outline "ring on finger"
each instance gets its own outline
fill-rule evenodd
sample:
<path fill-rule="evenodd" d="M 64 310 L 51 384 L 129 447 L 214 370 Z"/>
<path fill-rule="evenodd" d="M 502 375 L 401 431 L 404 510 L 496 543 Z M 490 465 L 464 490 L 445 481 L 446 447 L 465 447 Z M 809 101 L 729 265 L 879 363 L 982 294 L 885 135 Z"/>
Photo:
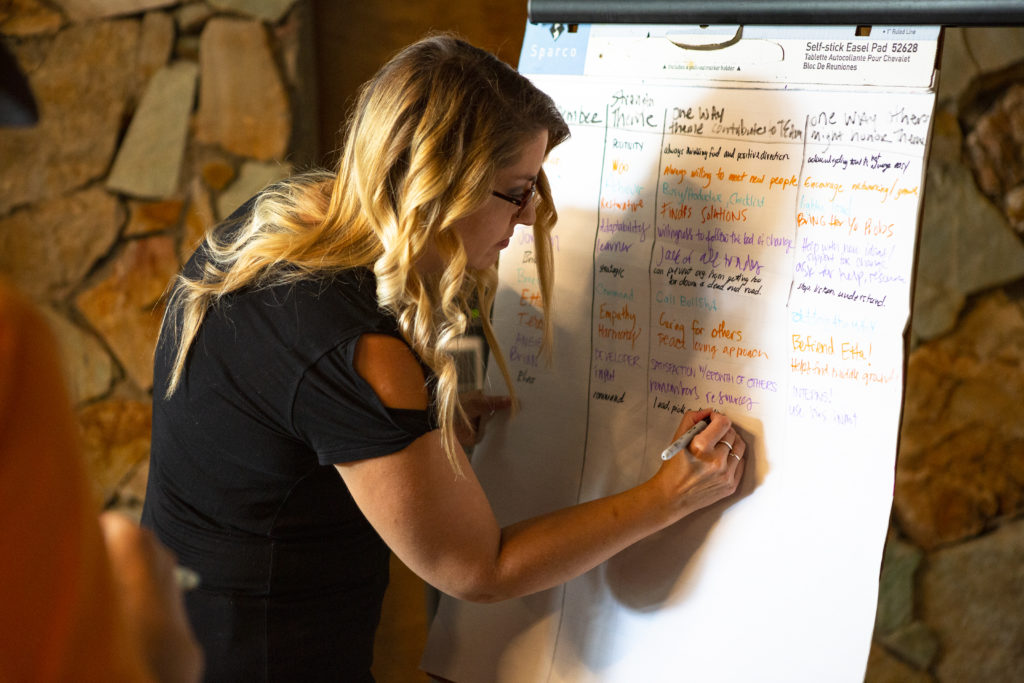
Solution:
<path fill-rule="evenodd" d="M 742 459 L 742 456 L 731 450 L 730 449 L 729 455 L 735 457 L 738 461 Z"/>
<path fill-rule="evenodd" d="M 728 448 L 731 455 L 733 448 L 733 444 L 725 440 L 719 440 L 716 444 L 716 446 L 722 444 L 726 445 Z"/>

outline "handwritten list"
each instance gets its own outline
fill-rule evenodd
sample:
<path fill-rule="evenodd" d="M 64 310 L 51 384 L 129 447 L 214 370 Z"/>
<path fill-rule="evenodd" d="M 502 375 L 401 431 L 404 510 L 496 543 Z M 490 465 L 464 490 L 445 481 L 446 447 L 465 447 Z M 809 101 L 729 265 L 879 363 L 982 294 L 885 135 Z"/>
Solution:
<path fill-rule="evenodd" d="M 625 489 L 651 477 L 682 413 L 706 406 L 729 414 L 749 444 L 747 472 L 739 493 L 638 544 L 566 586 L 492 607 L 443 600 L 424 662 L 427 670 L 457 681 L 722 680 L 856 680 L 863 675 L 877 595 L 877 575 L 889 512 L 902 392 L 903 347 L 925 156 L 934 97 L 931 89 L 776 89 L 548 74 L 532 78 L 554 97 L 573 134 L 545 163 L 561 218 L 552 239 L 556 272 L 554 363 L 548 367 L 540 354 L 540 311 L 531 230 L 521 225 L 501 260 L 495 320 L 522 403 L 521 415 L 492 429 L 473 460 L 502 524 Z"/>

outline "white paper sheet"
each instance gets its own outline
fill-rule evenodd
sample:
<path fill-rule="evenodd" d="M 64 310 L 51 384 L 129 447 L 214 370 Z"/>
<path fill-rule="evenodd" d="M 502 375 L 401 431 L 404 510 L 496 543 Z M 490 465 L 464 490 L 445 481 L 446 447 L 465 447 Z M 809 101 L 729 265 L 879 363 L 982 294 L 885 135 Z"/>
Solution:
<path fill-rule="evenodd" d="M 474 466 L 503 524 L 629 488 L 653 474 L 683 410 L 712 407 L 729 414 L 748 443 L 747 470 L 739 493 L 634 546 L 564 587 L 496 605 L 473 605 L 443 597 L 423 662 L 424 670 L 461 683 L 500 681 L 862 681 L 877 601 L 877 580 L 891 502 L 903 383 L 903 333 L 908 319 L 916 232 L 934 94 L 932 73 L 938 29 L 876 27 L 872 37 L 854 38 L 854 29 L 745 28 L 743 40 L 714 57 L 675 46 L 696 40 L 694 27 L 587 27 L 554 38 L 549 26 L 528 27 L 520 68 L 556 100 L 573 134 L 545 163 L 561 218 L 553 236 L 556 276 L 554 364 L 547 368 L 538 355 L 540 315 L 530 229 L 521 227 L 501 259 L 495 322 L 522 403 L 520 416 L 493 427 L 474 455 Z M 492 367 L 489 389 L 501 391 L 500 375 Z"/>

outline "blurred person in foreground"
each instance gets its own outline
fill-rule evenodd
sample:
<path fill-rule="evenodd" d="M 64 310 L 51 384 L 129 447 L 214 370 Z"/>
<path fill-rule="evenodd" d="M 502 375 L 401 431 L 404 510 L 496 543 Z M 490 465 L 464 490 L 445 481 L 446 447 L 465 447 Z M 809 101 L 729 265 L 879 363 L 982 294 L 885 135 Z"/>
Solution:
<path fill-rule="evenodd" d="M 182 683 L 200 680 L 202 655 L 188 625 L 175 575 L 175 559 L 153 534 L 118 512 L 101 513 L 89 486 L 55 343 L 46 323 L 30 303 L 0 279 L 0 681 L 92 681 L 115 682 L 156 681 Z"/>

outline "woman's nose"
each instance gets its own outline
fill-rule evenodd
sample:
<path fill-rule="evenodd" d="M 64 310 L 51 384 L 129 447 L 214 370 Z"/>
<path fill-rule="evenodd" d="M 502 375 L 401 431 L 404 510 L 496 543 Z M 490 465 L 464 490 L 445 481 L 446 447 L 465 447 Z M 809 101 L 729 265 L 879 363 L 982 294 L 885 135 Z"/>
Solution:
<path fill-rule="evenodd" d="M 526 206 L 524 206 L 515 220 L 515 224 L 529 225 L 527 226 L 533 225 L 536 219 L 537 197 L 533 197 Z"/>

